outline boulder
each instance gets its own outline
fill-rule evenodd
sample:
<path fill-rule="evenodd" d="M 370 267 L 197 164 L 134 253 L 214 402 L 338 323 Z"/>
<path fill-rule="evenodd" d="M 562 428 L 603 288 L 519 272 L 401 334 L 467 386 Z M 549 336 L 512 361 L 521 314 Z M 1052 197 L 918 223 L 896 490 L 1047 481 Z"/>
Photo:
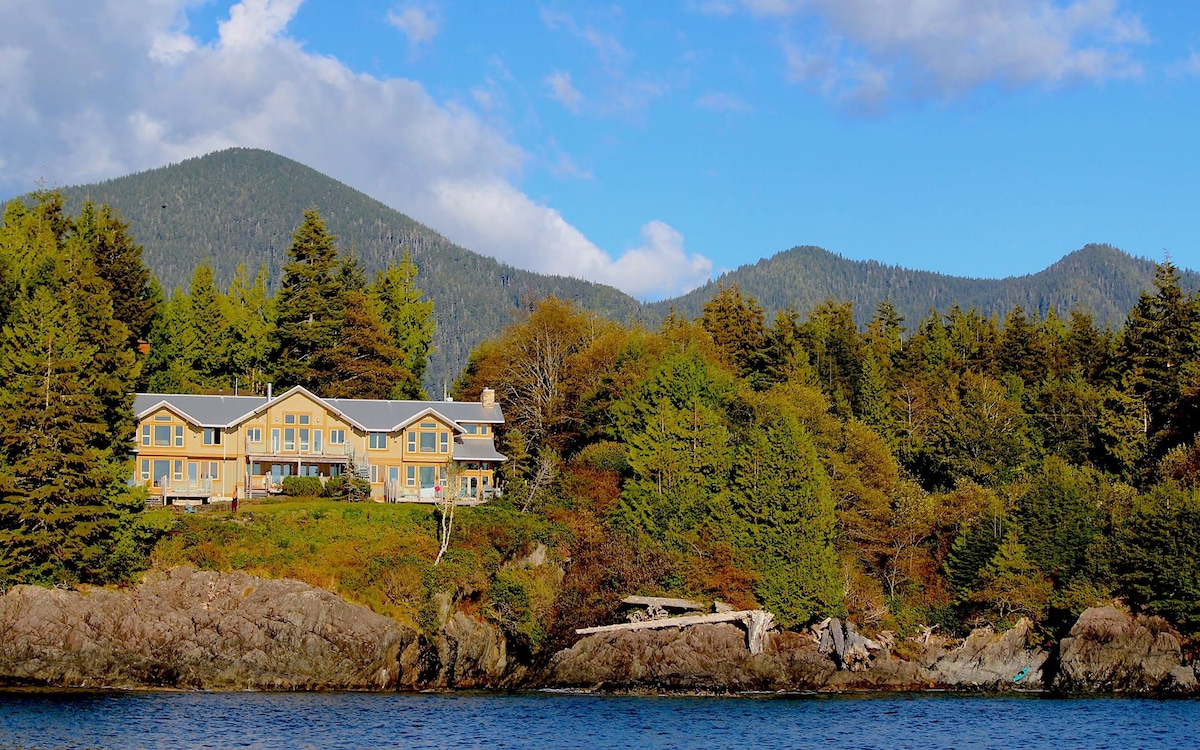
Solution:
<path fill-rule="evenodd" d="M 836 668 L 834 663 L 819 652 L 813 639 L 804 634 L 769 632 L 763 635 L 763 653 L 750 654 L 745 629 L 733 623 L 711 623 L 678 628 L 631 630 L 598 633 L 584 637 L 572 647 L 555 654 L 540 681 L 548 687 L 624 690 L 675 690 L 717 692 L 814 689 L 823 685 Z"/>
<path fill-rule="evenodd" d="M 1172 687 L 1168 680 L 1182 664 L 1180 640 L 1165 621 L 1156 617 L 1132 616 L 1110 606 L 1086 610 L 1060 644 L 1059 670 L 1053 685 L 1055 689 L 1068 692 L 1152 692 Z"/>
<path fill-rule="evenodd" d="M 996 633 L 990 626 L 973 630 L 960 646 L 939 656 L 929 667 L 931 681 L 941 686 L 960 689 L 1003 690 L 1018 688 L 1035 689 L 1043 687 L 1043 667 L 1050 654 L 1048 650 L 1037 645 L 1032 623 L 1023 617 L 1014 627 L 1002 633 Z"/>
<path fill-rule="evenodd" d="M 415 640 L 415 633 L 392 620 L 299 581 L 262 579 L 239 572 L 221 573 L 181 568 L 148 575 L 140 585 L 127 590 L 92 588 L 76 591 L 17 585 L 0 598 L 0 683 L 15 684 L 223 689 L 383 689 L 395 686 L 401 676 L 398 656 L 402 648 Z"/>
<path fill-rule="evenodd" d="M 400 657 L 402 670 L 401 687 L 413 689 L 486 688 L 505 687 L 519 682 L 524 674 L 524 666 L 513 664 L 508 654 L 507 642 L 502 632 L 494 626 L 475 619 L 459 611 L 449 614 L 440 631 L 430 638 L 423 637 L 410 644 Z"/>

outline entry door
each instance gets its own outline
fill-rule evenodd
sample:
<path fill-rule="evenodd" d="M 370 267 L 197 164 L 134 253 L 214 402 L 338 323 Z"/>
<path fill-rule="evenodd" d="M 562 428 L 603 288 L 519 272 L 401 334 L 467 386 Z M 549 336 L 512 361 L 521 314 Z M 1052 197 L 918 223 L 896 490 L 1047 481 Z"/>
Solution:
<path fill-rule="evenodd" d="M 188 485 L 191 487 L 196 487 L 199 485 L 198 470 L 198 464 L 195 462 L 188 462 L 187 467 L 187 473 Z"/>

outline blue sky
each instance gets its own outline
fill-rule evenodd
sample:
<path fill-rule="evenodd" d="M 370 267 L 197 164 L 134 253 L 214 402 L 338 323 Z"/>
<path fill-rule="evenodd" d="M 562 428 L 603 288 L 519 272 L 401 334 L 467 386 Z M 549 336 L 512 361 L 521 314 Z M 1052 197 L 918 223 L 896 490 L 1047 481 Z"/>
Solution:
<path fill-rule="evenodd" d="M 1108 242 L 1136 254 L 1200 269 L 1200 145 L 1200 3 L 1120 0 L 662 0 L 638 3 L 324 0 L 114 0 L 81 4 L 67 0 L 9 0 L 0 6 L 0 197 L 25 192 L 40 179 L 62 185 L 107 178 L 236 145 L 269 148 L 332 175 L 437 229 L 465 246 L 527 268 L 609 282 L 644 299 L 677 294 L 720 272 L 801 244 L 817 244 L 842 255 L 961 275 L 994 277 L 1035 272 L 1089 242 Z"/>

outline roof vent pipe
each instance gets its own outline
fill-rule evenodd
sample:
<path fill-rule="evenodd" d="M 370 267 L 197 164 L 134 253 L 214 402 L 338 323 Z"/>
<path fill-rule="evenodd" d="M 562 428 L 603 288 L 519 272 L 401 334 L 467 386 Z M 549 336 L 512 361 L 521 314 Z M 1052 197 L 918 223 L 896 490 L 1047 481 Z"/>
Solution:
<path fill-rule="evenodd" d="M 272 383 L 268 382 L 266 385 L 266 398 L 269 403 L 272 399 Z"/>

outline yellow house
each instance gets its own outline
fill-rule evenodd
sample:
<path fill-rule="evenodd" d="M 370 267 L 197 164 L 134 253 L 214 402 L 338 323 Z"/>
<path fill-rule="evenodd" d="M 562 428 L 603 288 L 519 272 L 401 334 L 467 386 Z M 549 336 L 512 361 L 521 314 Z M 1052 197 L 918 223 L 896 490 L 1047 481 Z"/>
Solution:
<path fill-rule="evenodd" d="M 322 399 L 299 385 L 278 396 L 248 396 L 136 394 L 134 406 L 136 419 L 134 483 L 145 486 L 165 503 L 232 499 L 278 491 L 284 476 L 313 476 L 327 478 L 347 473 L 369 480 L 372 498 L 378 501 L 415 501 L 432 499 L 449 491 L 465 498 L 486 499 L 495 491 L 495 466 L 507 459 L 495 450 L 493 430 L 505 420 L 492 390 L 485 389 L 479 402 Z M 446 486 L 452 476 L 457 486 Z"/>

